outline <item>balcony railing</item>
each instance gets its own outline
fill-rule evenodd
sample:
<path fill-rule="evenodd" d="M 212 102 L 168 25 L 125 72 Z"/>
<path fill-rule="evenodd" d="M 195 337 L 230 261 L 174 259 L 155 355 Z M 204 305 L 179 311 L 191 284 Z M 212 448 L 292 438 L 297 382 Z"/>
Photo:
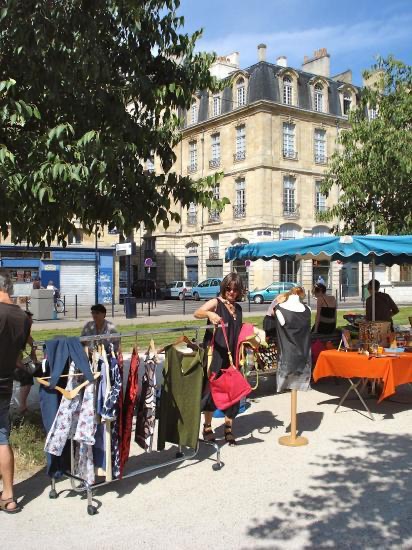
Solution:
<path fill-rule="evenodd" d="M 187 225 L 193 226 L 197 224 L 197 214 L 195 213 L 188 213 L 187 216 Z"/>
<path fill-rule="evenodd" d="M 214 260 L 219 259 L 219 247 L 209 247 L 209 260 Z"/>
<path fill-rule="evenodd" d="M 193 163 L 189 165 L 188 165 L 187 169 L 188 173 L 193 173 L 197 171 L 197 163 Z"/>
<path fill-rule="evenodd" d="M 212 168 L 218 168 L 220 165 L 220 158 L 214 158 L 209 161 L 209 167 Z"/>
<path fill-rule="evenodd" d="M 299 208 L 299 204 L 295 205 L 285 204 L 283 206 L 283 216 L 288 219 L 296 219 L 300 217 Z"/>
<path fill-rule="evenodd" d="M 240 150 L 242 151 L 238 151 L 233 155 L 234 161 L 235 162 L 237 162 L 245 160 L 246 156 L 246 151 L 244 150 Z"/>
<path fill-rule="evenodd" d="M 296 160 L 298 159 L 298 155 L 297 151 L 290 149 L 283 149 L 283 158 L 292 160 Z"/>
<path fill-rule="evenodd" d="M 318 164 L 324 164 L 324 165 L 328 163 L 328 157 L 325 155 L 315 154 L 314 157 L 315 163 Z"/>
<path fill-rule="evenodd" d="M 213 223 L 220 222 L 220 212 L 216 210 L 210 210 L 209 213 L 208 219 L 209 223 Z"/>
<path fill-rule="evenodd" d="M 233 205 L 233 214 L 235 219 L 245 218 L 246 216 L 246 204 L 241 204 L 239 205 Z"/>

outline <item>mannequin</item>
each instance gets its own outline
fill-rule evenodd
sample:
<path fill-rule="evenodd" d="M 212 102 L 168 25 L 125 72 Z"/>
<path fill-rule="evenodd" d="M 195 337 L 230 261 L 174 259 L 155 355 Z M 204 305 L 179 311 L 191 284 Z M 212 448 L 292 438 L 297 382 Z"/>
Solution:
<path fill-rule="evenodd" d="M 302 303 L 305 292 L 302 287 L 295 287 L 279 298 L 274 311 L 277 324 L 278 343 L 280 354 L 277 375 L 278 392 L 287 389 L 291 389 L 291 435 L 279 438 L 279 444 L 294 446 L 306 445 L 309 441 L 305 438 L 296 436 L 297 390 L 307 391 L 310 387 L 311 367 L 310 344 L 310 329 L 311 311 L 309 307 Z"/>

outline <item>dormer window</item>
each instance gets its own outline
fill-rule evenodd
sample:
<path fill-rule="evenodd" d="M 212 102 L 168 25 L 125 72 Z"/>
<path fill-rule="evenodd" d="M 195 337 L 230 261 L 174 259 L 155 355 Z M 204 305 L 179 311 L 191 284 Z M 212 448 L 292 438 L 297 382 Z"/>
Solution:
<path fill-rule="evenodd" d="M 347 116 L 349 114 L 352 104 L 352 99 L 351 94 L 347 93 L 345 93 L 343 97 L 343 114 Z"/>
<path fill-rule="evenodd" d="M 324 111 L 324 92 L 322 84 L 319 83 L 315 85 L 314 90 L 314 105 L 315 111 L 322 112 Z"/>
<path fill-rule="evenodd" d="M 236 93 L 237 105 L 238 107 L 242 106 L 246 104 L 246 90 L 245 81 L 243 78 L 239 78 L 236 84 Z"/>
<path fill-rule="evenodd" d="M 192 124 L 196 124 L 198 121 L 198 106 L 196 101 L 194 101 L 191 106 L 190 115 L 190 123 Z"/>
<path fill-rule="evenodd" d="M 288 76 L 287 76 L 283 78 L 283 103 L 287 105 L 292 105 L 293 101 L 293 92 L 292 79 Z"/>

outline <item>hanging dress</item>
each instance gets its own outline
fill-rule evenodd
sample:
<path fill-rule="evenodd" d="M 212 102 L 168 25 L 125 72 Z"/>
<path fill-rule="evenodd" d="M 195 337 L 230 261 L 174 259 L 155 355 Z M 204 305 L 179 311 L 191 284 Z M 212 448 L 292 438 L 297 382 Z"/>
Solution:
<path fill-rule="evenodd" d="M 138 401 L 136 418 L 135 439 L 136 443 L 147 452 L 151 452 L 153 438 L 155 429 L 156 417 L 156 354 L 147 354 L 145 361 L 145 372 L 142 379 L 142 384 L 141 393 Z"/>
<path fill-rule="evenodd" d="M 285 321 L 283 326 L 279 321 L 277 315 L 275 315 L 279 350 L 279 356 L 277 372 L 277 388 L 279 392 L 287 389 L 307 391 L 310 387 L 311 370 L 310 333 L 311 310 L 305 305 L 305 311 L 299 312 L 291 311 L 278 305 L 275 309 L 275 313 L 278 309 L 283 316 Z"/>
<path fill-rule="evenodd" d="M 121 439 L 120 462 L 120 477 L 122 477 L 124 467 L 129 457 L 133 419 L 134 412 L 138 393 L 138 377 L 139 357 L 135 349 L 133 349 L 127 383 L 124 402 L 122 407 L 123 411 L 121 427 Z"/>

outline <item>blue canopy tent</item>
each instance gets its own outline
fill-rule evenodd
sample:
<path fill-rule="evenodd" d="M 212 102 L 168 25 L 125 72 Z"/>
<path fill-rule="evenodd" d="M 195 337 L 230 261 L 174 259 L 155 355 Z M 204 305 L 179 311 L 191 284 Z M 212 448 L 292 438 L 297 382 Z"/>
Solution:
<path fill-rule="evenodd" d="M 383 264 L 389 266 L 396 264 L 412 263 L 412 235 L 400 236 L 391 236 L 370 235 L 366 236 L 335 236 L 313 237 L 291 240 L 269 241 L 238 245 L 230 247 L 226 250 L 225 261 L 242 260 L 249 260 L 253 261 L 260 259 L 267 261 L 274 259 L 288 259 L 292 260 L 309 259 L 322 259 L 358 262 L 372 263 L 372 279 L 375 278 L 374 268 L 376 264 Z M 375 319 L 375 303 L 372 299 L 372 319 Z"/>

